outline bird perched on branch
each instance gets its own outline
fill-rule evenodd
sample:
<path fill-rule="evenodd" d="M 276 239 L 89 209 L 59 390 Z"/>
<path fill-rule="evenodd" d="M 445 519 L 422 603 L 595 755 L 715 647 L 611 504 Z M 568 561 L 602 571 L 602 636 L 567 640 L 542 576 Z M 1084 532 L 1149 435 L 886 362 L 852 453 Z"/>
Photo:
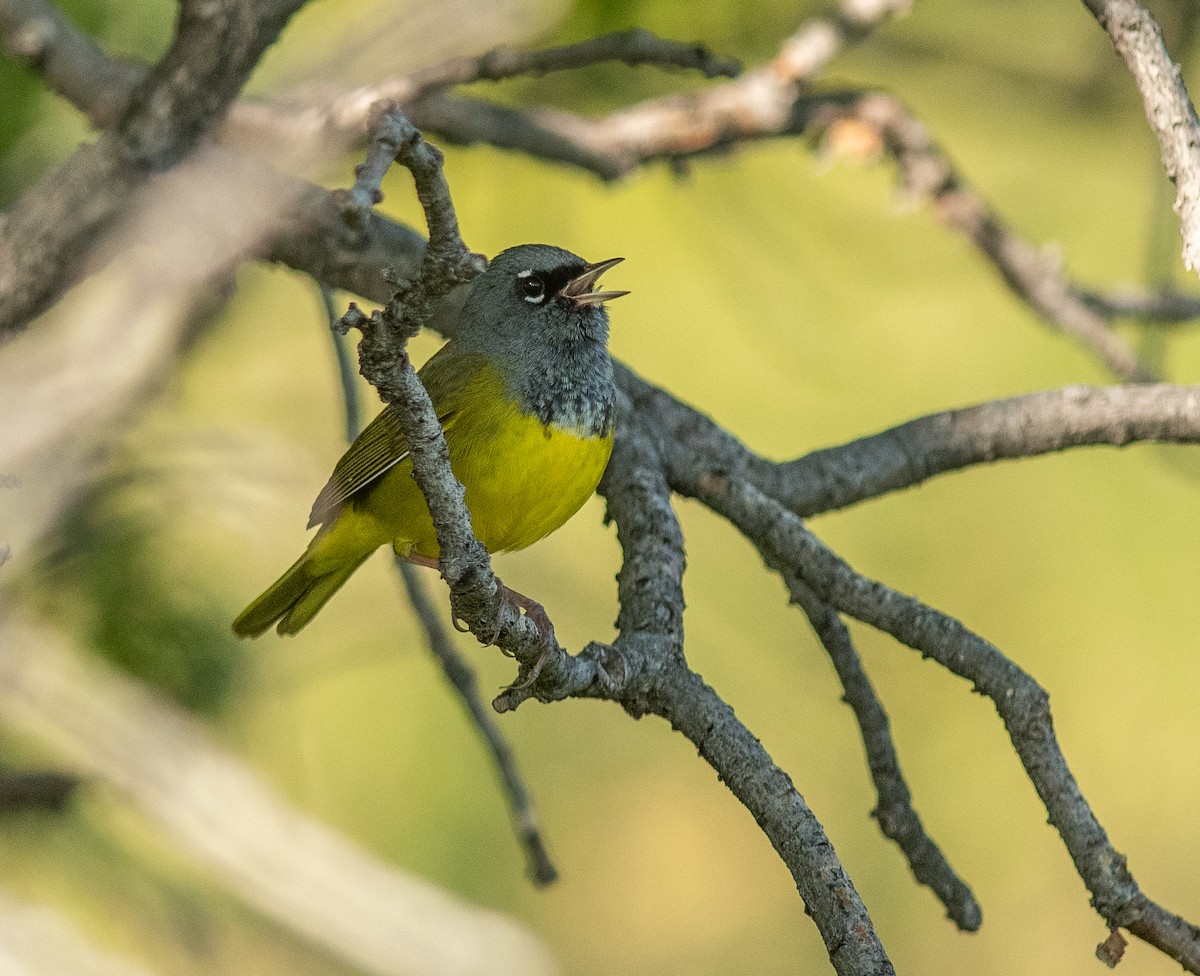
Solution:
<path fill-rule="evenodd" d="M 601 275 L 623 259 L 590 264 L 570 252 L 546 244 L 521 245 L 500 253 L 474 283 L 452 338 L 418 371 L 445 433 L 452 470 L 463 486 L 476 537 L 490 553 L 523 549 L 562 526 L 595 492 L 612 450 L 614 390 L 612 364 L 607 350 L 608 318 L 604 303 L 629 292 L 595 290 Z M 437 567 L 439 548 L 428 506 L 413 477 L 411 461 L 397 413 L 389 405 L 352 443 L 313 505 L 308 527 L 320 526 L 304 554 L 232 623 L 237 635 L 255 638 L 275 624 L 280 634 L 294 634 L 304 627 L 372 552 L 386 543 L 410 563 Z M 527 614 L 546 620 L 540 604 L 509 590 Z"/>

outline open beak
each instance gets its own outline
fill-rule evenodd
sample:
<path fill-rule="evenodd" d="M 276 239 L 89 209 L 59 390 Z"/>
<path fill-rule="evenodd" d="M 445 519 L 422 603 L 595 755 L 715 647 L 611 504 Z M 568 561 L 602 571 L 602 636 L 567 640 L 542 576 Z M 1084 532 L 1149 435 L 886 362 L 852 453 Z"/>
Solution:
<path fill-rule="evenodd" d="M 574 301 L 576 305 L 596 305 L 629 294 L 629 291 L 593 291 L 594 287 L 601 275 L 625 259 L 618 257 L 587 266 L 583 273 L 571 280 L 560 290 L 559 294 Z"/>

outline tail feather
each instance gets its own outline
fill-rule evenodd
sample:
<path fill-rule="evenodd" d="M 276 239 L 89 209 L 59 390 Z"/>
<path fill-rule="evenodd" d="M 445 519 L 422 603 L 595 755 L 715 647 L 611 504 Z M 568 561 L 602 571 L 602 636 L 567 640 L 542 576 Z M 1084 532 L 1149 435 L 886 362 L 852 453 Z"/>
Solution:
<path fill-rule="evenodd" d="M 311 550 L 305 553 L 270 587 L 247 607 L 234 621 L 232 627 L 235 634 L 245 638 L 258 637 L 278 622 L 279 634 L 291 635 L 296 633 L 308 623 L 369 555 L 370 550 L 357 559 L 335 565 L 325 572 L 316 572 Z"/>

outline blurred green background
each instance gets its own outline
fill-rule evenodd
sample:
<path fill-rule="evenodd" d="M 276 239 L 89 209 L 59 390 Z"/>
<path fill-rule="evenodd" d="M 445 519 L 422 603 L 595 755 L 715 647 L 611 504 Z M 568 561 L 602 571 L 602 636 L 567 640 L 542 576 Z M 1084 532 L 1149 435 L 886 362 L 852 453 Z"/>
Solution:
<path fill-rule="evenodd" d="M 294 802 L 398 865 L 517 918 L 543 935 L 570 974 L 823 973 L 830 964 L 785 870 L 749 817 L 687 743 L 654 718 L 634 723 L 616 707 L 587 702 L 528 706 L 503 719 L 533 791 L 562 881 L 544 892 L 529 885 L 487 757 L 427 650 L 384 557 L 372 559 L 300 638 L 235 644 L 227 621 L 302 550 L 307 507 L 343 448 L 341 404 L 323 313 L 312 283 L 287 270 L 245 267 L 232 299 L 113 453 L 110 472 L 43 545 L 37 599 L 99 652 L 206 716 L 221 739 Z M 795 140 L 697 162 L 683 180 L 656 166 L 610 188 L 585 175 L 486 148 L 448 151 L 447 170 L 468 244 L 488 254 L 527 240 L 561 244 L 591 259 L 626 256 L 610 283 L 634 294 L 613 307 L 612 352 L 772 457 L 785 459 L 942 409 L 1065 384 L 1110 382 L 1091 357 L 1022 308 L 969 245 L 897 192 L 889 166 L 835 167 Z M 1001 647 L 1050 690 L 1060 739 L 1083 789 L 1147 893 L 1193 921 L 1200 917 L 1199 552 L 1194 542 L 1200 471 L 1192 451 L 1144 447 L 1090 450 L 972 470 L 814 522 L 815 531 L 860 570 L 955 615 Z M 900 973 L 1099 973 L 1092 948 L 1107 935 L 988 703 L 918 655 L 862 627 L 852 628 L 885 703 L 920 815 L 984 905 L 983 931 L 959 935 L 867 815 L 874 802 L 854 724 L 824 655 L 781 585 L 733 530 L 695 504 L 678 502 L 688 545 L 688 656 L 796 781 L 836 844 Z M 1164 178 L 1131 81 L 1082 4 L 926 2 L 836 61 L 827 83 L 887 88 L 914 108 L 971 181 L 1021 235 L 1060 249 L 1073 276 L 1100 285 L 1170 278 L 1178 241 Z M 86 791 L 70 816 L 8 815 L 0 822 L 1 882 L 32 899 L 57 904 L 96 939 L 170 974 L 343 971 L 327 960 L 317 969 L 292 939 L 232 901 L 198 869 L 170 858 L 101 791 Z M 488 40 L 558 41 L 638 25 L 760 62 L 819 4 L 595 1 L 498 13 Z M 545 603 L 566 646 L 612 638 L 619 549 L 597 499 L 553 538 L 496 562 L 503 579 Z M 251 85 L 268 93 L 338 61 L 351 82 L 415 65 L 420 45 L 380 58 L 337 58 L 370 32 L 375 9 L 407 16 L 408 6 L 325 0 L 302 12 Z M 5 202 L 88 135 L 86 125 L 13 62 L 0 59 L 0 200 Z M 697 82 L 679 75 L 609 68 L 502 86 L 496 97 L 597 111 Z M 78 0 L 65 6 L 109 51 L 152 58 L 170 37 L 172 5 L 161 0 Z M 1181 383 L 1200 373 L 1200 337 L 1187 328 L 1142 341 Z M 512 680 L 512 663 L 460 636 L 486 691 Z M 1135 941 L 1122 965 L 1127 974 L 1172 974 L 1177 965 Z M 1154 5 L 1181 57 L 1190 49 L 1187 7 Z M 393 176 L 383 209 L 417 222 L 409 182 Z M 4 739 L 13 762 L 48 758 L 34 742 Z M 326 174 L 330 185 L 346 185 L 352 159 Z M 422 336 L 418 359 L 438 345 Z"/>

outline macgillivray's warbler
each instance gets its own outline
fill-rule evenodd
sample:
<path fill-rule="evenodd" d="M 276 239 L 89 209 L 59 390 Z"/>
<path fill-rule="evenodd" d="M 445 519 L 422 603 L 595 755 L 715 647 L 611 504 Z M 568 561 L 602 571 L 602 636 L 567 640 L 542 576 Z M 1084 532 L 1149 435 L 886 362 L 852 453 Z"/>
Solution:
<path fill-rule="evenodd" d="M 594 290 L 600 276 L 622 258 L 590 264 L 572 253 L 546 244 L 514 246 L 496 256 L 472 287 L 452 338 L 418 371 L 445 433 L 453 473 L 462 484 L 476 537 L 490 553 L 524 549 L 563 525 L 595 491 L 612 451 L 614 382 L 607 346 L 608 318 L 603 303 L 628 292 Z M 416 483 L 397 413 L 387 406 L 350 446 L 314 503 L 308 526 L 321 526 L 302 556 L 234 620 L 233 631 L 241 637 L 257 637 L 276 624 L 279 634 L 294 634 L 307 625 L 331 596 L 378 547 L 390 543 L 402 559 L 436 568 L 439 548 L 428 507 Z M 541 605 L 510 590 L 519 606 L 548 626 Z"/>

